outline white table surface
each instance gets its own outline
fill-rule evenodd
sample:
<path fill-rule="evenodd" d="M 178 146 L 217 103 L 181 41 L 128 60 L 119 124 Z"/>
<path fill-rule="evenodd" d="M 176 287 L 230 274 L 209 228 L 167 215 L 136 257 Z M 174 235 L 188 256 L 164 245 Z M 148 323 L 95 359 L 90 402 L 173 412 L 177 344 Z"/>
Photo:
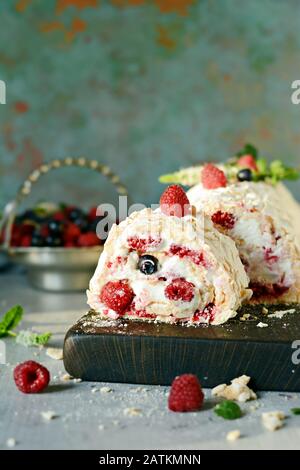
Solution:
<path fill-rule="evenodd" d="M 300 394 L 292 393 L 267 392 L 259 393 L 259 400 L 240 405 L 244 412 L 243 418 L 233 421 L 227 421 L 216 416 L 212 410 L 215 402 L 210 396 L 210 390 L 205 390 L 206 402 L 202 411 L 195 413 L 175 413 L 168 411 L 167 404 L 168 387 L 122 384 L 76 383 L 72 381 L 64 381 L 60 378 L 65 374 L 63 362 L 52 359 L 45 354 L 45 349 L 27 348 L 15 343 L 14 339 L 8 338 L 4 340 L 6 348 L 6 364 L 0 366 L 0 449 L 7 449 L 7 439 L 16 439 L 15 449 L 197 449 L 300 449 L 300 416 L 292 416 L 289 410 L 293 407 L 300 407 Z M 37 331 L 51 331 L 53 335 L 49 346 L 62 347 L 64 335 L 68 328 L 86 311 L 85 294 L 52 294 L 35 290 L 28 286 L 25 276 L 13 273 L 0 275 L 0 299 L 1 315 L 11 306 L 18 303 L 24 307 L 25 312 L 22 329 L 34 327 Z M 39 361 L 50 370 L 52 379 L 49 388 L 43 394 L 25 395 L 17 390 L 12 377 L 14 366 L 18 363 L 30 359 Z M 283 428 L 275 432 L 266 431 L 261 424 L 261 412 L 279 409 L 286 413 L 288 417 Z M 242 435 L 240 439 L 231 443 L 227 442 L 226 437 L 227 432 L 234 429 L 239 429 Z M 45 421 L 40 414 L 44 411 L 54 411 L 58 416 L 50 421 Z M 131 407 L 138 408 L 141 414 L 137 416 L 125 416 L 124 410 Z M 100 391 L 102 386 L 108 386 L 113 390 L 107 394 Z M 256 402 L 259 408 L 252 410 Z"/>

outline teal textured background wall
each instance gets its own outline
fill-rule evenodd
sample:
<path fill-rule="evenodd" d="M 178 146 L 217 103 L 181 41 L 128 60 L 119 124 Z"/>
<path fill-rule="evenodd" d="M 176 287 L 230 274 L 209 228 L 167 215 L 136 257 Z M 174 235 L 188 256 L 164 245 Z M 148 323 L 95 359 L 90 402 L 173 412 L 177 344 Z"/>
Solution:
<path fill-rule="evenodd" d="M 258 0 L 110 0 L 0 0 L 0 78 L 7 84 L 7 105 L 0 105 L 0 202 L 1 206 L 14 195 L 20 183 L 31 169 L 41 162 L 57 157 L 84 155 L 109 164 L 128 186 L 134 202 L 156 202 L 162 189 L 157 179 L 160 174 L 207 159 L 224 159 L 240 148 L 246 140 L 255 143 L 267 157 L 279 157 L 292 164 L 300 164 L 300 106 L 292 105 L 290 98 L 292 81 L 300 78 L 300 3 L 296 1 Z M 97 202 L 115 200 L 113 188 L 98 177 L 85 172 L 64 170 L 61 175 L 49 176 L 37 188 L 34 198 L 78 199 Z M 300 184 L 294 183 L 290 186 L 300 199 Z"/>

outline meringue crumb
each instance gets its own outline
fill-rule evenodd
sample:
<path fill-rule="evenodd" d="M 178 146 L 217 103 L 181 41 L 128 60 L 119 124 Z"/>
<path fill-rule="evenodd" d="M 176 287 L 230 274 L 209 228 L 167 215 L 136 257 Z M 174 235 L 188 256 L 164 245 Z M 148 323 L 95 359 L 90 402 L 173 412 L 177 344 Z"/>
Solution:
<path fill-rule="evenodd" d="M 6 442 L 6 446 L 9 448 L 12 448 L 16 446 L 16 439 L 14 438 L 8 438 Z"/>
<path fill-rule="evenodd" d="M 82 379 L 80 378 L 74 378 L 73 381 L 75 383 L 81 383 L 82 381 Z"/>
<path fill-rule="evenodd" d="M 123 414 L 126 416 L 134 417 L 135 416 L 141 416 L 142 412 L 141 413 L 141 409 L 133 407 L 131 407 L 123 410 Z"/>
<path fill-rule="evenodd" d="M 233 400 L 241 402 L 245 402 L 249 400 L 253 400 L 257 399 L 257 396 L 253 390 L 249 388 L 247 384 L 248 384 L 251 379 L 249 376 L 243 375 L 237 378 L 236 378 L 231 381 L 231 385 L 221 384 L 213 388 L 211 392 L 212 396 L 222 397 L 228 400 Z"/>
<path fill-rule="evenodd" d="M 40 413 L 42 414 L 41 415 L 44 420 L 49 421 L 54 419 L 59 416 L 54 412 L 52 411 L 44 411 Z"/>
<path fill-rule="evenodd" d="M 100 392 L 103 393 L 108 393 L 112 392 L 112 389 L 110 387 L 104 386 L 100 388 Z"/>
<path fill-rule="evenodd" d="M 252 411 L 256 411 L 260 406 L 260 404 L 259 403 L 255 403 L 255 404 L 250 406 L 250 410 Z"/>
<path fill-rule="evenodd" d="M 274 431 L 282 427 L 284 423 L 285 416 L 283 412 L 276 410 L 277 411 L 273 411 L 262 413 L 262 423 L 264 427 L 270 431 Z"/>
<path fill-rule="evenodd" d="M 265 307 L 263 307 L 262 310 L 262 314 L 264 314 L 264 315 L 268 314 L 269 310 Z"/>
<path fill-rule="evenodd" d="M 264 328 L 270 326 L 268 324 L 261 322 L 259 322 L 256 326 L 260 328 Z"/>
<path fill-rule="evenodd" d="M 282 310 L 277 310 L 273 313 L 267 316 L 270 318 L 275 318 L 282 319 L 284 315 L 289 314 L 295 313 L 296 309 L 292 308 L 294 309 Z"/>
<path fill-rule="evenodd" d="M 69 381 L 73 379 L 73 377 L 66 373 L 67 374 L 62 375 L 61 378 L 62 381 Z"/>
<path fill-rule="evenodd" d="M 105 428 L 103 424 L 100 424 L 98 427 L 99 430 L 103 431 Z"/>
<path fill-rule="evenodd" d="M 234 441 L 240 438 L 241 437 L 241 433 L 240 430 L 236 429 L 237 430 L 233 430 L 227 433 L 226 438 L 229 441 Z"/>
<path fill-rule="evenodd" d="M 94 393 L 99 392 L 99 388 L 95 388 L 95 387 L 91 389 L 91 393 Z"/>
<path fill-rule="evenodd" d="M 245 321 L 249 319 L 251 315 L 247 313 L 246 313 L 241 316 L 243 317 L 240 317 L 241 322 L 242 321 Z"/>
<path fill-rule="evenodd" d="M 58 360 L 62 360 L 63 358 L 63 349 L 61 348 L 47 348 L 46 353 L 46 355 L 53 359 Z"/>

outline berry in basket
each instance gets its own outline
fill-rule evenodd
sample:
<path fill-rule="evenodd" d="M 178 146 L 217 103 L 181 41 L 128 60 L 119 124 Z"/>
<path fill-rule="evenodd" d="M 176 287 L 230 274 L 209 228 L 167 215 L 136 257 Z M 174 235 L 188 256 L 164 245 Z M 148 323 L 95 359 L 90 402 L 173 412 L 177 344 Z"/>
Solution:
<path fill-rule="evenodd" d="M 101 240 L 96 233 L 96 226 L 103 217 L 96 214 L 97 208 L 93 207 L 87 211 L 75 206 L 63 204 L 57 205 L 50 203 L 43 203 L 31 209 L 27 209 L 16 217 L 12 228 L 11 241 L 11 246 L 18 247 L 63 247 L 67 248 L 76 247 L 90 247 L 104 244 L 105 240 Z"/>

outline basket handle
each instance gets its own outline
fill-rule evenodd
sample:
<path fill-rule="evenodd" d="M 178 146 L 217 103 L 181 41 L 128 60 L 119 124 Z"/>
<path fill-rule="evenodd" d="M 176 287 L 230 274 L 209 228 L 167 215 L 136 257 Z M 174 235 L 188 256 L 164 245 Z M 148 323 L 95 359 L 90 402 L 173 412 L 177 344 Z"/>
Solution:
<path fill-rule="evenodd" d="M 4 239 L 3 248 L 7 251 L 10 247 L 10 242 L 13 222 L 14 222 L 16 211 L 21 202 L 31 193 L 33 185 L 39 180 L 42 175 L 44 175 L 53 170 L 65 167 L 74 167 L 87 168 L 96 171 L 104 176 L 115 186 L 116 190 L 119 195 L 128 195 L 128 192 L 126 188 L 121 182 L 118 175 L 115 174 L 108 165 L 101 164 L 96 160 L 91 160 L 84 157 L 72 158 L 74 157 L 67 157 L 63 159 L 55 159 L 47 163 L 41 165 L 31 173 L 20 187 L 14 200 L 8 203 L 4 209 L 2 222 L 1 226 L 4 230 Z"/>

